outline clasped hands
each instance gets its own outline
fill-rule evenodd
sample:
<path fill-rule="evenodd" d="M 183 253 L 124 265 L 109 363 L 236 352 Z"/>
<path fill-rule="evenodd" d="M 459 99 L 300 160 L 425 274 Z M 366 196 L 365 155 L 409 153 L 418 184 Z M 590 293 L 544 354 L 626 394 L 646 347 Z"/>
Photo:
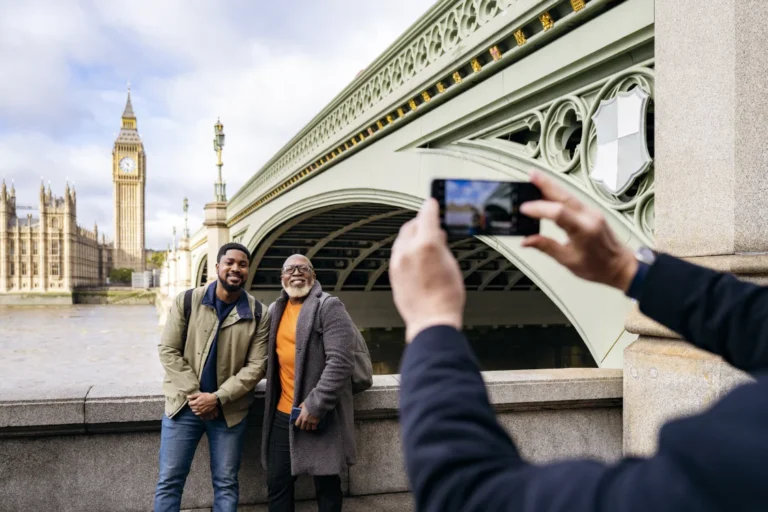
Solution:
<path fill-rule="evenodd" d="M 212 393 L 194 393 L 187 396 L 189 405 L 192 411 L 203 420 L 212 420 L 219 416 L 219 411 L 217 405 L 217 396 Z"/>

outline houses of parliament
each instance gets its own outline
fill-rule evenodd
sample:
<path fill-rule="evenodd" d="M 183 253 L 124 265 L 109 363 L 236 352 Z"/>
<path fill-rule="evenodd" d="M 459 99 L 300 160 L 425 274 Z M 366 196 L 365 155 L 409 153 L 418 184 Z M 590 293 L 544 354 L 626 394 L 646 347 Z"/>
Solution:
<path fill-rule="evenodd" d="M 77 224 L 77 195 L 74 187 L 67 184 L 62 197 L 57 196 L 41 183 L 37 208 L 18 204 L 14 186 L 0 183 L 0 297 L 15 294 L 71 294 L 75 288 L 104 286 L 112 268 L 143 271 L 145 267 L 145 204 L 146 158 L 142 142 L 138 132 L 129 89 L 119 134 L 113 145 L 112 174 L 114 197 L 114 240 L 109 244 L 103 234 L 100 239 L 97 224 L 90 230 Z"/>

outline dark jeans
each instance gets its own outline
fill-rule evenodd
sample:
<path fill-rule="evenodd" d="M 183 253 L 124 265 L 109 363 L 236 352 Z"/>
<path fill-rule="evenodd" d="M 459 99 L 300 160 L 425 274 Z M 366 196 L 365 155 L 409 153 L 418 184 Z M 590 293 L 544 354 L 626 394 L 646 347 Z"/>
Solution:
<path fill-rule="evenodd" d="M 268 486 L 269 512 L 294 512 L 294 484 L 297 478 L 291 475 L 291 465 L 289 439 L 289 415 L 276 410 L 268 447 L 268 471 L 267 480 Z M 328 476 L 313 476 L 318 506 L 318 512 L 340 512 L 342 508 L 342 498 L 341 479 L 337 474 Z"/>
<path fill-rule="evenodd" d="M 189 407 L 185 406 L 173 419 L 163 416 L 161 433 L 160 468 L 158 483 L 156 489 L 154 507 L 154 512 L 176 512 L 180 510 L 182 493 L 197 446 L 203 434 L 207 434 L 210 451 L 210 463 L 214 493 L 213 512 L 235 512 L 238 506 L 239 490 L 238 476 L 245 433 L 247 425 L 247 419 L 229 429 L 221 413 L 215 420 L 205 421 L 196 416 Z"/>

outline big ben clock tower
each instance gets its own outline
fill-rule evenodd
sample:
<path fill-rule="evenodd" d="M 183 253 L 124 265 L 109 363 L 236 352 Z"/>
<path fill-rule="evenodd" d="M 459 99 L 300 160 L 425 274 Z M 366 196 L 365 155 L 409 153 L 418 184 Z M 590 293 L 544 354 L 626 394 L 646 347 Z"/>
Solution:
<path fill-rule="evenodd" d="M 143 271 L 145 267 L 145 201 L 146 159 L 143 145 L 137 130 L 137 121 L 132 106 L 129 86 L 127 101 L 122 117 L 122 127 L 113 147 L 114 219 L 114 250 L 113 259 L 115 268 L 129 268 L 135 271 Z"/>

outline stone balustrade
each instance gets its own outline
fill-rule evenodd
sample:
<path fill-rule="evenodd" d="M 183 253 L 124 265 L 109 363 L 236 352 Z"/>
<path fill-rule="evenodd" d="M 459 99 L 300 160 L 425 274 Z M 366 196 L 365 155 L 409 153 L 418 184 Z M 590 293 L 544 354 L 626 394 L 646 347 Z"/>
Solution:
<path fill-rule="evenodd" d="M 0 391 L 0 510 L 112 511 L 144 511 L 150 508 L 158 469 L 159 431 L 164 401 L 157 384 L 147 385 L 95 385 L 65 389 Z M 491 372 L 484 374 L 491 401 L 498 412 L 500 421 L 516 440 L 524 456 L 535 462 L 581 456 L 610 461 L 619 458 L 622 450 L 622 371 L 595 369 L 546 370 Z M 362 510 L 402 510 L 403 504 L 410 503 L 399 438 L 398 405 L 399 375 L 375 376 L 373 388 L 355 398 L 358 461 L 343 478 L 344 490 Z M 259 462 L 264 382 L 260 383 L 252 411 L 241 473 L 241 503 L 249 510 L 259 510 L 266 499 L 265 474 Z M 212 501 L 207 442 L 202 440 L 185 488 L 183 506 L 188 509 L 210 509 Z M 299 478 L 297 499 L 311 498 L 313 491 L 311 479 Z"/>

